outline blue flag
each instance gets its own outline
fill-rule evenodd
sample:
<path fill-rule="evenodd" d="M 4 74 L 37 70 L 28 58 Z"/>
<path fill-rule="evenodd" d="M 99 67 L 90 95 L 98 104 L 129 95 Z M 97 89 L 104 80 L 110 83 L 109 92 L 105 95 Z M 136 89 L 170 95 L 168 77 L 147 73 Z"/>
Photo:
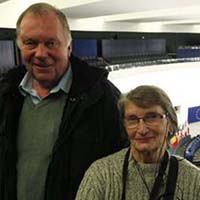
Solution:
<path fill-rule="evenodd" d="M 191 123 L 200 121 L 200 106 L 195 106 L 197 107 L 192 107 L 188 108 L 188 123 Z"/>

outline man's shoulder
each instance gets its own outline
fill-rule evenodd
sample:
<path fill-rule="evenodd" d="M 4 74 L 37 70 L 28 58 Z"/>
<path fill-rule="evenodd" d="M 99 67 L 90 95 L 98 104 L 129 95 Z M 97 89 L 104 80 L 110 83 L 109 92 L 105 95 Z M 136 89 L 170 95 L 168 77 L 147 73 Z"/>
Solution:
<path fill-rule="evenodd" d="M 107 79 L 108 75 L 108 71 L 106 69 L 88 65 L 87 63 L 73 56 L 70 59 L 71 64 L 72 68 L 73 80 L 73 84 L 76 85 L 83 90 L 85 90 L 90 91 L 87 89 L 95 89 L 95 90 L 100 86 L 103 90 L 105 94 L 113 95 L 112 94 L 119 96 L 120 94 L 120 92 L 116 86 L 111 82 Z"/>
<path fill-rule="evenodd" d="M 21 80 L 25 74 L 26 72 L 25 67 L 23 66 L 15 66 L 15 67 L 11 69 L 4 74 L 2 75 L 1 80 L 5 81 L 16 80 Z"/>
<path fill-rule="evenodd" d="M 10 70 L 1 76 L 0 83 L 0 92 L 2 92 L 8 89 L 13 89 L 17 88 L 23 77 L 25 73 L 26 72 L 24 67 L 22 66 L 16 66 L 16 67 Z"/>
<path fill-rule="evenodd" d="M 94 66 L 89 65 L 86 61 L 82 60 L 81 59 L 77 57 L 72 55 L 70 58 L 70 60 L 72 67 L 72 72 L 73 70 L 76 74 L 77 70 L 79 72 L 81 71 L 84 76 L 84 74 L 87 75 L 91 75 L 99 77 L 103 76 L 103 77 L 107 78 L 108 74 L 108 70 L 107 70 L 104 68 L 102 68 Z"/>

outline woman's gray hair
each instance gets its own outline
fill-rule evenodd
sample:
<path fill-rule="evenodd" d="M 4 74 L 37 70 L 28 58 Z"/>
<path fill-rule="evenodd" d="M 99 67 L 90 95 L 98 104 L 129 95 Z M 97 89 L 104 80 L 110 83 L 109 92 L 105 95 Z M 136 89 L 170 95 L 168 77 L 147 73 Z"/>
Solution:
<path fill-rule="evenodd" d="M 17 44 L 18 43 L 19 45 L 20 35 L 20 26 L 23 19 L 26 15 L 26 14 L 30 14 L 42 16 L 53 12 L 58 18 L 61 23 L 66 34 L 66 38 L 69 42 L 70 43 L 72 39 L 71 34 L 71 33 L 67 19 L 65 15 L 58 9 L 51 5 L 47 3 L 36 3 L 27 8 L 19 17 L 16 24 Z"/>
<path fill-rule="evenodd" d="M 157 106 L 155 105 L 161 106 L 165 113 L 166 113 L 170 123 L 170 132 L 171 134 L 177 132 L 178 122 L 176 112 L 169 97 L 168 96 L 161 88 L 155 86 L 149 85 L 141 85 L 132 90 L 126 94 L 121 96 L 121 97 L 118 103 L 122 118 L 123 120 L 124 116 L 124 111 L 126 102 L 131 102 L 135 104 L 137 106 L 143 108 L 149 108 L 152 106 Z"/>

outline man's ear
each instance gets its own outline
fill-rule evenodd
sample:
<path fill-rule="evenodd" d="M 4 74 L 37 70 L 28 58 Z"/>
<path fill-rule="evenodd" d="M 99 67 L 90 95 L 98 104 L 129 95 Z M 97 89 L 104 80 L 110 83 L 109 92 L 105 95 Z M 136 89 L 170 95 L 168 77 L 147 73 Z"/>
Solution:
<path fill-rule="evenodd" d="M 68 57 L 70 57 L 72 52 L 72 43 L 70 41 L 70 44 L 68 46 Z"/>

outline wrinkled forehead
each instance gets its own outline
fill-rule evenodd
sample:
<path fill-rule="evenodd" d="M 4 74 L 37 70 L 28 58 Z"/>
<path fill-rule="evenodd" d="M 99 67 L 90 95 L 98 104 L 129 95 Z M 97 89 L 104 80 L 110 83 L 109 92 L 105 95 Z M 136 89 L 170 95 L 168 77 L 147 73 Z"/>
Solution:
<path fill-rule="evenodd" d="M 30 20 L 39 19 L 41 20 L 44 19 L 42 20 L 47 19 L 47 20 L 49 19 L 53 19 L 60 22 L 59 18 L 58 17 L 55 12 L 51 11 L 47 11 L 47 12 L 36 13 L 32 12 L 27 12 L 23 17 L 21 20 L 20 26 L 24 21 L 28 20 L 26 19 Z"/>
<path fill-rule="evenodd" d="M 57 31 L 64 33 L 64 29 L 62 25 L 57 17 L 55 17 L 55 14 L 51 13 L 47 15 L 43 16 L 39 15 L 34 15 L 30 13 L 31 14 L 27 14 L 22 20 L 20 26 L 20 35 L 25 34 L 25 35 L 29 35 L 30 33 L 37 32 L 46 31 L 46 34 L 50 32 L 55 33 L 59 32 Z"/>

